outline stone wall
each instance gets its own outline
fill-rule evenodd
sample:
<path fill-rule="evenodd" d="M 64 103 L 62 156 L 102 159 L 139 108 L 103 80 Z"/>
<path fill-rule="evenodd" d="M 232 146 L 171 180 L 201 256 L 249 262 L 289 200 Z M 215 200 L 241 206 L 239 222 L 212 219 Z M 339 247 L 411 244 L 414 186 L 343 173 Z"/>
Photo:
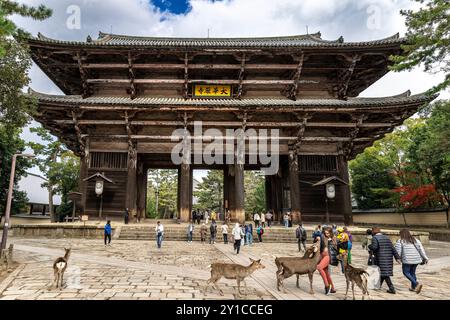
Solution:
<path fill-rule="evenodd" d="M 365 211 L 353 210 L 353 221 L 355 225 L 371 225 L 369 226 L 377 225 L 401 227 L 407 226 L 410 227 L 447 227 L 447 215 L 445 210 L 441 209 L 442 210 L 437 210 L 419 211 L 400 213 L 387 210 L 369 210 Z"/>

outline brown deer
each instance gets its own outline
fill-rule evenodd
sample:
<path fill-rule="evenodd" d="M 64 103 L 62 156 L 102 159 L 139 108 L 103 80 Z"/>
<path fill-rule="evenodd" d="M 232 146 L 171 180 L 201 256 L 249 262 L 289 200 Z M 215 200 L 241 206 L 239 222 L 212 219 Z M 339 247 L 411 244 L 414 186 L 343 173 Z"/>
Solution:
<path fill-rule="evenodd" d="M 282 286 L 283 292 L 287 292 L 283 283 L 284 279 L 288 278 L 295 274 L 297 278 L 296 286 L 299 288 L 299 276 L 303 274 L 308 274 L 310 283 L 310 294 L 314 294 L 313 285 L 313 274 L 316 270 L 317 265 L 319 262 L 321 257 L 320 254 L 320 242 L 316 242 L 307 249 L 303 257 L 278 257 L 275 259 L 275 263 L 278 269 L 276 273 L 277 281 L 277 290 L 280 291 L 280 286 Z"/>
<path fill-rule="evenodd" d="M 351 266 L 348 262 L 347 254 L 342 254 L 342 253 L 337 256 L 337 259 L 343 262 L 344 266 L 344 273 L 346 280 L 346 291 L 345 295 L 344 300 L 346 300 L 349 288 L 350 283 L 352 284 L 352 288 L 353 300 L 355 300 L 354 286 L 356 282 L 356 284 L 362 291 L 362 300 L 364 300 L 366 294 L 370 298 L 367 285 L 367 281 L 368 273 L 364 269 Z"/>
<path fill-rule="evenodd" d="M 54 283 L 56 287 L 57 288 L 61 289 L 62 288 L 64 271 L 66 271 L 68 264 L 68 260 L 71 252 L 71 248 L 68 249 L 64 248 L 65 249 L 65 253 L 64 257 L 59 257 L 55 260 L 53 265 L 54 275 Z"/>
<path fill-rule="evenodd" d="M 247 291 L 247 286 L 245 282 L 245 278 L 252 274 L 256 270 L 265 268 L 265 266 L 261 264 L 261 259 L 255 260 L 249 258 L 251 262 L 250 266 L 245 266 L 237 264 L 221 263 L 214 263 L 210 265 L 211 269 L 211 277 L 207 282 L 204 291 L 205 293 L 210 283 L 212 283 L 222 296 L 223 292 L 219 287 L 217 283 L 222 277 L 229 279 L 236 279 L 238 287 L 238 291 L 239 295 L 241 294 L 240 285 L 241 281 L 243 281 L 245 285 L 245 291 Z"/>

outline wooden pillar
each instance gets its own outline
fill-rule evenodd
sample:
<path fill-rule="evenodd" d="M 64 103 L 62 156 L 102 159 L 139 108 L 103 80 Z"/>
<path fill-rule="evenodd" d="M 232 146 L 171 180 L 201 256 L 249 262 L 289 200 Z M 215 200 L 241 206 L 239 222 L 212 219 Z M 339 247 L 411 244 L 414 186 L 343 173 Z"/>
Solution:
<path fill-rule="evenodd" d="M 226 196 L 225 200 L 227 201 L 228 210 L 230 211 L 230 219 L 234 221 L 235 221 L 235 215 L 236 217 L 235 209 L 236 211 L 235 198 L 235 187 L 234 166 L 232 165 L 227 165 L 225 170 L 224 171 L 224 192 Z"/>
<path fill-rule="evenodd" d="M 350 184 L 349 179 L 348 164 L 347 159 L 342 155 L 338 156 L 339 163 L 339 167 L 341 178 L 348 184 L 341 186 L 342 193 L 341 191 L 342 197 L 342 207 L 341 209 L 344 216 L 344 221 L 345 225 L 352 225 L 353 223 L 352 211 L 351 198 Z"/>
<path fill-rule="evenodd" d="M 244 178 L 244 164 L 235 164 L 235 174 L 234 178 L 235 182 L 235 201 L 234 220 L 244 224 L 245 220 L 245 201 Z"/>
<path fill-rule="evenodd" d="M 190 170 L 189 179 L 189 212 L 188 221 L 192 219 L 193 198 L 193 169 L 191 166 Z"/>
<path fill-rule="evenodd" d="M 137 206 L 137 154 L 136 147 L 134 143 L 129 146 L 128 155 L 128 162 L 127 169 L 128 167 L 127 180 L 126 205 L 126 208 L 128 208 L 130 217 L 134 217 L 136 214 Z"/>
<path fill-rule="evenodd" d="M 290 204 L 292 216 L 292 221 L 297 223 L 301 221 L 300 202 L 300 190 L 299 186 L 298 163 L 298 156 L 296 152 L 290 150 L 289 155 L 289 180 L 290 196 L 291 204 Z"/>
<path fill-rule="evenodd" d="M 144 168 L 142 163 L 141 163 L 137 166 L 139 167 L 137 177 L 137 213 L 139 218 L 140 216 L 140 219 L 144 219 L 146 214 L 146 210 L 147 176 L 147 172 Z"/>
<path fill-rule="evenodd" d="M 89 155 L 85 156 L 80 157 L 80 169 L 79 186 L 79 190 L 82 195 L 81 197 L 81 201 L 80 205 L 82 214 L 84 214 L 85 210 L 86 210 L 87 192 L 87 186 L 88 182 L 83 180 L 88 177 L 88 161 Z"/>
<path fill-rule="evenodd" d="M 180 202 L 179 219 L 184 222 L 189 221 L 190 215 L 190 206 L 191 200 L 189 199 L 191 194 L 190 190 L 191 180 L 191 169 L 189 164 L 181 164 L 180 171 L 180 178 L 178 182 L 179 184 Z"/>
<path fill-rule="evenodd" d="M 32 215 L 33 211 L 33 205 L 31 202 L 30 205 L 29 214 Z"/>
<path fill-rule="evenodd" d="M 270 176 L 265 176 L 265 195 L 266 211 L 271 210 L 273 209 L 272 202 L 271 194 L 272 192 L 271 187 L 271 183 Z"/>

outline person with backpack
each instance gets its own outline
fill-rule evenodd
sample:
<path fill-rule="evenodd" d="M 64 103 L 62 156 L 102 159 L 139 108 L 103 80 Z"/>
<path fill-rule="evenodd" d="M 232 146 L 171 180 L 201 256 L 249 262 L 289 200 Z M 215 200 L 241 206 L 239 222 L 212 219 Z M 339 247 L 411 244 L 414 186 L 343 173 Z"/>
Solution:
<path fill-rule="evenodd" d="M 337 238 L 337 243 L 338 253 L 344 255 L 348 255 L 348 250 L 349 238 L 347 233 L 345 233 L 343 228 L 341 227 L 337 229 L 338 233 Z M 342 260 L 340 260 L 341 270 L 343 274 L 344 272 L 344 264 Z"/>
<path fill-rule="evenodd" d="M 352 234 L 351 234 L 346 226 L 344 226 L 343 229 L 345 233 L 346 233 L 348 237 L 347 252 L 348 253 L 347 258 L 348 263 L 351 264 L 352 260 L 351 252 L 352 248 L 353 238 Z"/>
<path fill-rule="evenodd" d="M 191 220 L 188 226 L 187 231 L 187 242 L 190 243 L 192 242 L 194 229 L 194 222 Z"/>
<path fill-rule="evenodd" d="M 255 213 L 253 217 L 254 223 L 255 223 L 255 227 L 258 227 L 260 223 L 260 217 L 258 213 Z"/>
<path fill-rule="evenodd" d="M 296 230 L 296 236 L 298 243 L 298 247 L 300 253 L 302 250 L 302 245 L 304 250 L 306 253 L 306 247 L 307 233 L 305 228 L 303 228 L 303 226 L 301 222 L 300 222 L 297 229 Z"/>
<path fill-rule="evenodd" d="M 215 244 L 216 237 L 217 231 L 217 225 L 215 220 L 213 220 L 211 221 L 210 230 L 210 244 Z"/>
<path fill-rule="evenodd" d="M 228 224 L 227 226 L 226 221 L 224 221 L 221 228 L 222 228 L 222 234 L 223 236 L 224 244 L 228 244 Z"/>
<path fill-rule="evenodd" d="M 395 247 L 397 252 L 401 258 L 402 264 L 402 271 L 404 275 L 411 283 L 410 291 L 415 291 L 418 295 L 422 289 L 422 285 L 417 281 L 416 272 L 417 267 L 419 264 L 423 265 L 428 263 L 428 258 L 422 245 L 420 241 L 413 236 L 408 229 L 401 229 L 400 232 L 400 239 L 396 242 Z"/>
<path fill-rule="evenodd" d="M 262 241 L 262 237 L 264 233 L 264 228 L 260 225 L 259 225 L 256 230 L 259 242 L 261 243 Z"/>

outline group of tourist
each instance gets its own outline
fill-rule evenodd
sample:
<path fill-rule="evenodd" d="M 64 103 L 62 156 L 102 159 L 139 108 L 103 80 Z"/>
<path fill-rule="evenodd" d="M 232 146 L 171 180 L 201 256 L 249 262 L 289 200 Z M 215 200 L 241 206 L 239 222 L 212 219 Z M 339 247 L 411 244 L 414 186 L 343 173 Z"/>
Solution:
<path fill-rule="evenodd" d="M 192 214 L 192 222 L 198 224 L 199 226 L 203 220 L 206 225 L 210 221 L 218 221 L 223 220 L 228 223 L 230 222 L 230 213 L 228 209 L 225 213 L 223 217 L 220 211 L 216 212 L 215 210 L 205 209 L 207 210 L 194 209 L 191 214 Z"/>
<path fill-rule="evenodd" d="M 420 241 L 414 237 L 408 229 L 400 229 L 400 238 L 394 246 L 389 237 L 382 233 L 378 226 L 367 230 L 366 235 L 362 242 L 363 249 L 367 250 L 369 255 L 368 266 L 374 266 L 379 269 L 379 285 L 377 289 L 381 289 L 382 284 L 386 283 L 388 287 L 387 293 L 395 294 L 396 290 L 392 282 L 393 270 L 393 259 L 402 264 L 402 273 L 411 283 L 409 290 L 420 294 L 422 286 L 417 279 L 416 272 L 417 266 L 428 263 L 428 258 Z M 336 292 L 331 276 L 330 267 L 340 265 L 341 273 L 345 272 L 343 259 L 338 260 L 338 256 L 346 256 L 347 263 L 352 264 L 352 253 L 353 237 L 347 227 L 327 226 L 317 225 L 312 234 L 312 242 L 320 242 L 320 252 L 321 258 L 317 266 L 317 270 L 322 278 L 325 286 L 325 294 L 331 294 Z M 255 227 L 259 242 L 263 241 L 264 228 L 271 223 L 271 216 L 255 213 L 253 217 L 254 223 L 235 224 L 231 232 L 234 243 L 234 253 L 239 254 L 241 246 L 253 246 L 253 234 Z M 202 243 L 206 242 L 208 231 L 210 235 L 209 244 L 215 244 L 219 227 L 212 214 L 205 219 L 211 218 L 211 224 L 207 227 L 207 220 L 201 224 L 200 237 Z M 300 222 L 295 232 L 299 252 L 306 252 L 307 230 Z M 158 221 L 155 228 L 157 247 L 161 249 L 164 232 L 164 226 Z M 112 229 L 110 220 L 108 220 L 104 228 L 104 246 L 109 246 L 111 242 Z M 187 229 L 187 242 L 192 243 L 196 220 L 190 220 Z M 228 244 L 228 237 L 229 229 L 227 221 L 223 221 L 220 227 L 224 244 Z"/>
<path fill-rule="evenodd" d="M 418 283 L 416 273 L 417 265 L 428 263 L 428 258 L 420 241 L 413 236 L 407 228 L 400 231 L 400 237 L 394 246 L 389 237 L 382 233 L 379 227 L 375 227 L 367 231 L 367 236 L 362 243 L 362 248 L 368 250 L 369 256 L 368 265 L 375 266 L 379 269 L 380 280 L 378 290 L 385 281 L 388 287 L 387 292 L 393 294 L 397 293 L 391 279 L 393 275 L 393 263 L 394 257 L 397 262 L 402 264 L 402 271 L 404 275 L 411 283 L 410 291 L 420 293 L 422 289 L 422 284 Z M 313 232 L 312 237 L 314 242 L 320 242 L 320 250 L 321 258 L 317 266 L 317 270 L 320 274 L 323 280 L 325 287 L 325 294 L 331 294 L 336 292 L 333 282 L 331 278 L 330 266 L 338 266 L 340 262 L 342 273 L 345 273 L 343 260 L 338 260 L 338 255 L 347 257 L 347 263 L 351 264 L 351 254 L 353 238 L 347 227 L 337 228 L 336 225 L 331 226 L 322 226 L 318 225 Z M 299 224 L 296 233 L 299 251 L 305 250 L 306 232 L 302 224 Z"/>

